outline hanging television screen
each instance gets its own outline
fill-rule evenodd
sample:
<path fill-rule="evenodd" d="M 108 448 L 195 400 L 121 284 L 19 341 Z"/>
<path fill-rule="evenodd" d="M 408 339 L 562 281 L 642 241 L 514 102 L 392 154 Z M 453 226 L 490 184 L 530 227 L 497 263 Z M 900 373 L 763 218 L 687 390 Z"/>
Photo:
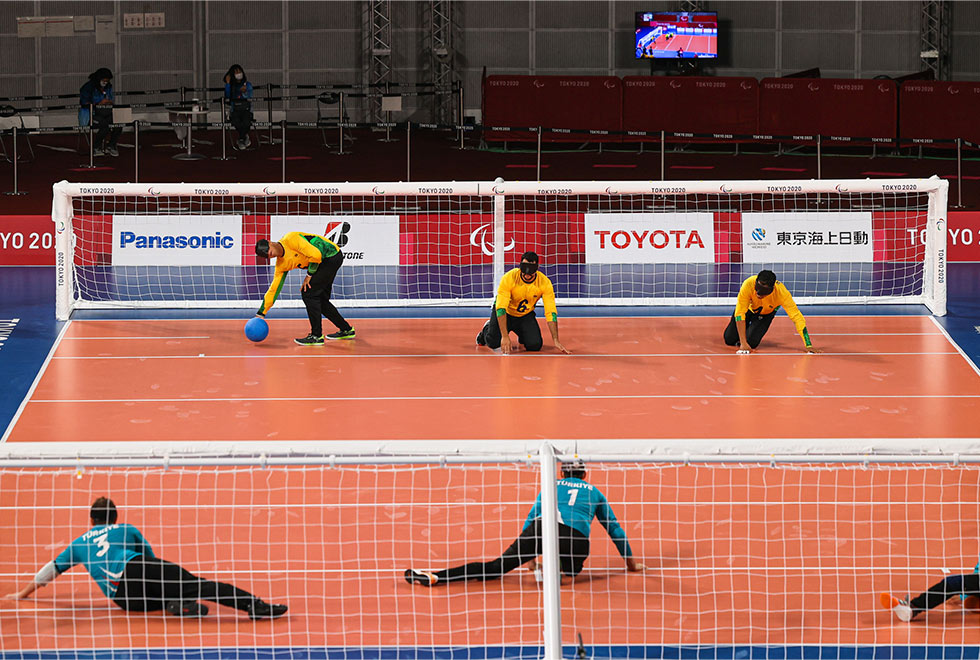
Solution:
<path fill-rule="evenodd" d="M 636 29 L 635 58 L 642 59 L 718 58 L 717 42 L 718 32 L 717 12 L 636 12 Z"/>

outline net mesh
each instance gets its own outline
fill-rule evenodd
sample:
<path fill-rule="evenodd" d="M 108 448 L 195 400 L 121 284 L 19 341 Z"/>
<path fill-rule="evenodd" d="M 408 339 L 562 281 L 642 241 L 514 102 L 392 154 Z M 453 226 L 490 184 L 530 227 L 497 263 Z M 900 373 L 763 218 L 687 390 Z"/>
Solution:
<path fill-rule="evenodd" d="M 19 586 L 86 529 L 88 508 L 96 496 L 112 495 L 120 509 L 120 521 L 137 525 L 158 555 L 204 577 L 229 582 L 268 600 L 289 604 L 289 615 L 271 624 L 256 624 L 232 610 L 218 607 L 204 623 L 192 624 L 160 613 L 126 614 L 106 600 L 79 566 L 23 602 L 1 604 L 5 650 L 32 649 L 263 647 L 418 650 L 456 648 L 481 658 L 488 647 L 537 648 L 542 641 L 542 587 L 524 567 L 497 580 L 425 587 L 404 582 L 405 568 L 438 569 L 496 557 L 516 538 L 541 486 L 537 465 L 490 463 L 446 466 L 310 465 L 283 467 L 128 467 L 85 469 L 0 468 L 0 580 Z M 563 643 L 574 644 L 579 633 L 590 648 L 703 646 L 708 647 L 805 645 L 840 646 L 980 643 L 975 615 L 954 598 L 912 626 L 901 625 L 877 603 L 880 591 L 915 595 L 950 573 L 970 573 L 976 561 L 979 471 L 976 465 L 807 463 L 803 464 L 595 462 L 589 461 L 587 481 L 604 494 L 646 572 L 629 574 L 612 541 L 597 521 L 592 524 L 590 555 L 580 576 L 563 580 L 560 599 Z"/>
<path fill-rule="evenodd" d="M 347 256 L 335 282 L 332 297 L 347 304 L 489 304 L 503 270 L 516 266 L 523 251 L 536 250 L 561 302 L 587 304 L 728 304 L 744 279 L 764 268 L 772 269 L 800 302 L 917 302 L 924 293 L 924 241 L 918 239 L 927 226 L 929 194 L 914 192 L 875 193 L 635 194 L 580 195 L 560 190 L 561 194 L 504 195 L 502 232 L 494 232 L 494 196 L 475 195 L 240 196 L 213 194 L 170 196 L 81 196 L 72 198 L 73 300 L 82 305 L 256 306 L 272 280 L 272 265 L 253 254 L 257 238 L 276 240 L 289 230 L 323 234 L 338 244 Z M 301 306 L 299 287 L 287 284 L 280 295 L 281 305 Z"/>

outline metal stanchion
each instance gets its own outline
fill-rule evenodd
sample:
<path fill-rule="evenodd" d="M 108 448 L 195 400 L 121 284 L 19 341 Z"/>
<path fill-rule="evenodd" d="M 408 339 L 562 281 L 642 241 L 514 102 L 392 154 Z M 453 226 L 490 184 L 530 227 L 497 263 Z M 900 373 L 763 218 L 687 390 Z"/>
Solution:
<path fill-rule="evenodd" d="M 16 126 L 12 127 L 13 135 L 13 149 L 12 153 L 13 177 L 13 191 L 5 193 L 6 195 L 17 196 L 26 194 L 26 192 L 18 191 L 18 167 L 17 134 L 18 130 Z"/>
<path fill-rule="evenodd" d="M 226 136 L 226 123 L 225 119 L 226 115 L 226 100 L 224 96 L 221 97 L 221 114 L 220 118 L 221 128 L 221 144 L 222 142 L 221 156 L 212 157 L 213 159 L 220 160 L 226 160 L 235 159 L 235 156 L 228 156 L 226 152 L 227 143 Z"/>
<path fill-rule="evenodd" d="M 817 180 L 822 179 L 822 139 L 820 134 L 817 134 L 816 137 L 817 159 Z"/>
<path fill-rule="evenodd" d="M 345 96 L 343 92 L 340 92 L 338 102 L 338 132 L 339 130 L 338 150 L 332 153 L 339 155 L 345 155 L 343 146 L 344 144 L 344 133 L 345 113 Z"/>
<path fill-rule="evenodd" d="M 139 120 L 133 120 L 134 138 L 134 183 L 139 183 Z"/>
<path fill-rule="evenodd" d="M 457 124 L 458 128 L 458 142 L 459 140 L 458 149 L 465 149 L 464 140 L 465 131 L 464 128 L 464 122 L 463 87 L 461 82 L 457 81 L 458 97 L 458 120 Z"/>
<path fill-rule="evenodd" d="M 282 182 L 286 184 L 286 120 L 284 119 L 280 121 L 281 133 L 281 140 Z"/>
<path fill-rule="evenodd" d="M 665 131 L 661 129 L 660 152 L 660 158 L 661 180 L 664 181 L 666 180 L 665 171 Z"/>
<path fill-rule="evenodd" d="M 268 140 L 269 144 L 275 144 L 275 140 L 273 132 L 274 122 L 273 123 L 272 100 L 272 84 L 267 82 L 267 106 L 269 126 L 269 135 Z"/>
<path fill-rule="evenodd" d="M 411 131 L 411 123 L 409 120 L 406 124 L 406 181 L 411 182 L 411 147 L 410 143 Z"/>
<path fill-rule="evenodd" d="M 182 106 L 185 103 L 186 99 L 186 89 L 183 85 L 180 88 L 180 102 Z"/>
<path fill-rule="evenodd" d="M 89 152 L 89 161 L 87 165 L 82 164 L 79 168 L 90 169 L 94 168 L 94 138 L 92 130 L 93 126 L 94 112 L 93 104 L 89 104 L 89 120 L 87 128 L 86 126 L 87 131 Z"/>
<path fill-rule="evenodd" d="M 539 124 L 537 132 L 536 161 L 536 180 L 541 182 L 541 161 L 542 139 L 542 128 Z"/>
<path fill-rule="evenodd" d="M 962 208 L 962 152 L 962 138 L 956 138 L 957 156 L 957 201 L 956 208 Z"/>
<path fill-rule="evenodd" d="M 385 136 L 380 142 L 390 142 L 397 141 L 397 139 L 391 137 L 391 111 L 384 111 Z M 382 96 L 382 104 L 384 103 L 384 99 L 390 95 L 390 82 L 386 81 L 385 84 L 385 90 Z"/>

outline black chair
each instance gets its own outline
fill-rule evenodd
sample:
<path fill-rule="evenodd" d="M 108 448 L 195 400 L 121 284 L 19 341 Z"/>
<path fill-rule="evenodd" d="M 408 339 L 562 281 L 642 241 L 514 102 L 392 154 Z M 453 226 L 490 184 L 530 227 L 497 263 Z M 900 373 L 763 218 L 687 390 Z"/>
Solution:
<path fill-rule="evenodd" d="M 38 127 L 36 117 L 30 117 L 35 125 L 29 127 L 23 117 L 14 106 L 6 105 L 0 105 L 0 131 L 10 130 L 16 127 L 20 131 Z M 22 162 L 30 162 L 34 160 L 35 156 L 31 142 L 28 134 L 19 132 L 18 137 L 23 137 L 28 149 L 30 157 L 28 158 L 18 153 L 18 159 Z M 2 148 L 4 159 L 8 162 L 12 162 L 13 158 L 12 153 L 8 154 L 4 135 L 0 133 L 0 148 Z"/>

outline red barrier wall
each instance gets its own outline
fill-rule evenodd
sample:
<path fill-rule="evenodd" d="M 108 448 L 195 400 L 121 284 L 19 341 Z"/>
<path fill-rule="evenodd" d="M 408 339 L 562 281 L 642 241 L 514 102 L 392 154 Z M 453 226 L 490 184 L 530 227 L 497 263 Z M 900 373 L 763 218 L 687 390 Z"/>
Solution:
<path fill-rule="evenodd" d="M 740 77 L 690 77 L 628 76 L 623 79 L 623 130 L 734 134 L 756 134 L 759 108 L 758 83 L 754 78 Z M 628 141 L 642 138 L 627 136 Z"/>
<path fill-rule="evenodd" d="M 759 133 L 774 135 L 814 135 L 895 139 L 897 128 L 897 85 L 892 80 L 765 78 L 759 84 Z"/>
<path fill-rule="evenodd" d="M 910 81 L 902 85 L 900 93 L 900 135 L 902 139 L 924 138 L 941 139 L 963 138 L 975 142 L 980 141 L 980 125 L 977 120 L 980 115 L 980 82 Z"/>
<path fill-rule="evenodd" d="M 528 127 L 540 126 L 553 128 L 619 131 L 622 125 L 622 81 L 615 76 L 488 76 L 484 83 L 484 125 L 488 128 L 493 126 Z M 542 140 L 549 142 L 621 141 L 621 136 L 590 135 L 579 133 L 566 135 L 544 132 Z M 485 138 L 489 140 L 536 140 L 536 134 L 525 132 L 504 132 L 488 130 Z"/>

